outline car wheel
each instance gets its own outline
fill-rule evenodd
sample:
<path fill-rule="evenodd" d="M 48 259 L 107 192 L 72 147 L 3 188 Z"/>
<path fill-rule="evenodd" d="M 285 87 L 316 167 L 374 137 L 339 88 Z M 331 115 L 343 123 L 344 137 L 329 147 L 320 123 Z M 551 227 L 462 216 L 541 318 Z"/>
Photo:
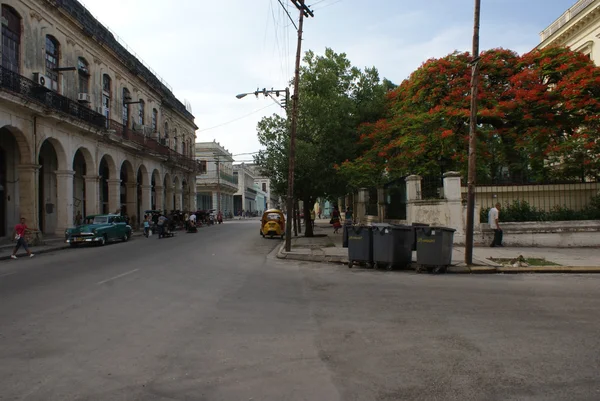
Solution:
<path fill-rule="evenodd" d="M 128 241 L 130 237 L 128 233 L 125 233 L 124 237 L 122 239 L 123 242 L 127 242 Z"/>
<path fill-rule="evenodd" d="M 106 244 L 107 240 L 107 239 L 106 235 L 103 235 L 98 243 L 99 246 L 104 246 Z"/>

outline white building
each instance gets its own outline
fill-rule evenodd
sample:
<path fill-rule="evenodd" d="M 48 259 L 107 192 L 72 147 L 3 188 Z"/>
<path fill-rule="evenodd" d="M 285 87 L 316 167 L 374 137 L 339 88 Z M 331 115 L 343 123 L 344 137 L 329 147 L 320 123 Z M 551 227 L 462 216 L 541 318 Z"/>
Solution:
<path fill-rule="evenodd" d="M 4 0 L 1 5 L 2 21 L 2 59 L 0 74 L 0 238 L 9 235 L 21 216 L 26 218 L 28 226 L 47 234 L 64 234 L 64 230 L 73 225 L 75 215 L 79 212 L 84 215 L 119 211 L 129 215 L 135 224 L 146 209 L 187 209 L 195 207 L 195 176 L 199 166 L 192 157 L 196 126 L 189 108 L 177 99 L 168 85 L 131 53 L 76 0 Z"/>
<path fill-rule="evenodd" d="M 233 173 L 233 158 L 231 153 L 223 148 L 218 142 L 215 141 L 211 142 L 195 143 L 196 160 L 200 163 L 201 173 L 196 178 L 197 206 L 198 210 L 220 210 L 227 216 L 234 211 L 234 200 L 233 195 L 238 191 L 238 185 L 237 178 Z"/>
<path fill-rule="evenodd" d="M 254 186 L 254 171 L 248 163 L 242 163 L 233 166 L 233 173 L 236 178 L 237 176 L 238 185 L 236 193 L 234 195 L 234 214 L 239 215 L 242 210 L 246 212 L 256 212 L 257 210 L 256 200 L 257 192 Z"/>
<path fill-rule="evenodd" d="M 270 179 L 262 174 L 259 167 L 255 164 L 249 164 L 250 168 L 253 170 L 255 178 L 254 180 L 258 185 L 261 191 L 265 193 L 266 197 L 267 209 L 276 208 L 281 208 L 279 197 L 274 191 L 272 191 Z"/>
<path fill-rule="evenodd" d="M 537 48 L 544 48 L 553 45 L 566 46 L 575 51 L 579 51 L 590 57 L 596 65 L 600 65 L 600 0 L 579 0 L 548 27 L 540 33 L 540 38 L 541 42 Z"/>

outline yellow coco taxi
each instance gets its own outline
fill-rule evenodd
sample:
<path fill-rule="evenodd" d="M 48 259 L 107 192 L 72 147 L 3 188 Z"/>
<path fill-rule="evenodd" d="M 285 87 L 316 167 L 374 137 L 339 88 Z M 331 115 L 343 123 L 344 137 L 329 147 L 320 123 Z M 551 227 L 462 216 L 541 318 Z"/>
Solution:
<path fill-rule="evenodd" d="M 260 234 L 264 237 L 269 236 L 271 239 L 275 236 L 280 236 L 283 240 L 285 231 L 285 218 L 283 212 L 279 210 L 275 209 L 269 209 L 263 213 L 261 220 L 261 227 Z"/>

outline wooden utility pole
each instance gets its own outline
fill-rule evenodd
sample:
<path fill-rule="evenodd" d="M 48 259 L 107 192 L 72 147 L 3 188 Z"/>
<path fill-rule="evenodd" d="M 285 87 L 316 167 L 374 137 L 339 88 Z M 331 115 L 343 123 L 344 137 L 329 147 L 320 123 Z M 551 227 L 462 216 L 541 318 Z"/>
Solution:
<path fill-rule="evenodd" d="M 218 155 L 216 159 L 217 167 L 216 171 L 217 173 L 217 197 L 218 195 L 217 202 L 217 212 L 221 212 L 221 196 L 220 177 L 220 158 Z"/>
<path fill-rule="evenodd" d="M 290 0 L 300 10 L 299 17 L 297 47 L 296 56 L 294 82 L 294 92 L 292 98 L 292 113 L 290 134 L 289 157 L 288 185 L 287 202 L 288 221 L 286 227 L 285 250 L 291 252 L 291 242 L 292 226 L 290 218 L 294 219 L 294 180 L 295 158 L 295 140 L 297 127 L 298 109 L 299 83 L 300 71 L 301 49 L 304 17 L 314 16 L 311 10 L 305 4 L 305 0 Z"/>
<path fill-rule="evenodd" d="M 481 0 L 475 0 L 474 17 L 474 27 L 472 49 L 472 58 L 471 65 L 472 69 L 471 86 L 470 120 L 469 135 L 468 175 L 468 188 L 467 209 L 465 263 L 472 266 L 473 259 L 475 196 L 476 170 L 476 148 L 477 142 L 476 138 L 477 122 L 477 105 L 479 74 L 479 39 L 480 17 L 480 8 Z"/>

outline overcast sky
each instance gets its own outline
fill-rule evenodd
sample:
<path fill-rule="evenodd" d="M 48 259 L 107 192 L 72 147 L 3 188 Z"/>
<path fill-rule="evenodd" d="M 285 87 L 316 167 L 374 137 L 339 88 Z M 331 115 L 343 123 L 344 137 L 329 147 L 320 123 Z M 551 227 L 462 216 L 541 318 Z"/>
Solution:
<path fill-rule="evenodd" d="M 234 95 L 243 92 L 252 92 L 258 88 L 285 88 L 293 75 L 296 33 L 278 0 L 106 0 L 83 0 L 84 5 L 103 23 L 126 42 L 131 49 L 173 87 L 175 95 L 181 100 L 190 100 L 198 127 L 197 142 L 217 140 L 235 155 L 257 151 L 256 124 L 263 116 L 283 112 L 270 98 L 249 96 L 239 100 Z M 355 67 L 375 66 L 383 76 L 398 84 L 429 58 L 443 56 L 456 50 L 470 50 L 472 37 L 473 0 L 316 0 L 307 2 L 316 16 L 305 20 L 303 52 L 309 49 L 321 54 L 327 46 L 339 53 L 345 52 Z M 504 47 L 523 53 L 539 44 L 539 34 L 573 4 L 576 0 L 482 0 L 481 49 Z M 280 0 L 296 21 L 297 13 L 290 0 Z M 237 156 L 236 160 L 249 160 L 252 156 Z"/>

